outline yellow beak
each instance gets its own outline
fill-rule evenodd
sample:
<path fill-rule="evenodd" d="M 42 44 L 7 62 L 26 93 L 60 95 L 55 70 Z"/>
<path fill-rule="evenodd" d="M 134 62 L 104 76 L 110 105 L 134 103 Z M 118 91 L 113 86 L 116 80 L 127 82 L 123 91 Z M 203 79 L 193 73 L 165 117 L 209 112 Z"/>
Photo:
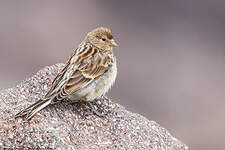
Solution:
<path fill-rule="evenodd" d="M 118 46 L 118 45 L 113 38 L 111 41 L 110 39 L 112 47 L 114 47 Z"/>

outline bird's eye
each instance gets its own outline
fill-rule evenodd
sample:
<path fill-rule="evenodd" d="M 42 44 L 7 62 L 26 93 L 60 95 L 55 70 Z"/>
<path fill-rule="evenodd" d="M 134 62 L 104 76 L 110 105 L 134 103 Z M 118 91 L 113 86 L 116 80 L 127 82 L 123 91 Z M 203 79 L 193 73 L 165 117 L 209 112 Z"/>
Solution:
<path fill-rule="evenodd" d="M 102 41 L 106 41 L 106 39 L 104 38 L 102 38 Z"/>

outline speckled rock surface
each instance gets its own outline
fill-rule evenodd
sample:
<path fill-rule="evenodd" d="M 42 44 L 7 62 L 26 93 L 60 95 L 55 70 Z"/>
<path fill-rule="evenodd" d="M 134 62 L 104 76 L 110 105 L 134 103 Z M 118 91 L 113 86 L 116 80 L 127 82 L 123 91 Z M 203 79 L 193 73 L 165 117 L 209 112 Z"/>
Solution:
<path fill-rule="evenodd" d="M 29 121 L 25 122 L 20 119 L 15 120 L 13 117 L 17 112 L 43 97 L 47 91 L 52 81 L 58 72 L 63 68 L 64 64 L 57 64 L 49 67 L 46 67 L 30 78 L 23 81 L 16 87 L 0 91 L 0 148 L 19 148 L 26 149 L 30 148 L 45 149 L 51 148 L 54 149 L 91 149 L 95 150 L 102 149 L 172 149 L 179 150 L 188 149 L 187 146 L 175 138 L 164 128 L 155 122 L 151 121 L 140 115 L 127 111 L 124 107 L 109 100 L 109 101 L 101 99 L 94 102 L 95 108 L 97 109 L 101 106 L 102 113 L 108 114 L 103 118 L 97 116 L 91 112 L 89 108 L 79 104 L 79 103 L 72 105 L 64 102 L 49 106 L 37 114 Z"/>

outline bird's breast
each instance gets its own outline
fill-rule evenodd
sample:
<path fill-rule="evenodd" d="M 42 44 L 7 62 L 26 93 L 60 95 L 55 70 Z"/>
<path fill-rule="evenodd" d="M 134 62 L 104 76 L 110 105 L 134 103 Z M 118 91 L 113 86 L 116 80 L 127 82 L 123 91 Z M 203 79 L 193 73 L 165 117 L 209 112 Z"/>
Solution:
<path fill-rule="evenodd" d="M 115 60 L 112 64 L 112 65 L 107 72 L 106 72 L 101 76 L 91 83 L 86 87 L 80 90 L 76 93 L 73 93 L 76 95 L 70 95 L 74 98 L 71 99 L 81 100 L 90 101 L 96 100 L 95 99 L 99 98 L 106 93 L 107 93 L 114 83 L 117 75 L 117 65 Z"/>

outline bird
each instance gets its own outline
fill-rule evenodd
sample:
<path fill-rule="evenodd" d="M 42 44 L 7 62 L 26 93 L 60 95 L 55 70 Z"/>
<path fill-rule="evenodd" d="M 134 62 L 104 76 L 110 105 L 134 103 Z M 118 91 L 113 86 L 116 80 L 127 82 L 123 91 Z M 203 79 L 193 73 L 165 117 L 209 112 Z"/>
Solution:
<path fill-rule="evenodd" d="M 28 120 L 32 118 L 36 113 L 43 109 L 48 105 L 63 101 L 65 99 L 69 99 L 69 101 L 74 102 L 83 101 L 89 104 L 95 100 L 100 98 L 106 94 L 115 82 L 117 74 L 117 68 L 116 57 L 113 52 L 114 47 L 118 46 L 114 39 L 112 32 L 109 28 L 103 27 L 98 27 L 89 32 L 84 39 L 79 45 L 78 48 L 73 50 L 72 54 L 67 61 L 65 66 L 58 74 L 53 81 L 48 92 L 43 98 L 16 114 L 14 118 L 23 118 L 24 120 Z"/>

